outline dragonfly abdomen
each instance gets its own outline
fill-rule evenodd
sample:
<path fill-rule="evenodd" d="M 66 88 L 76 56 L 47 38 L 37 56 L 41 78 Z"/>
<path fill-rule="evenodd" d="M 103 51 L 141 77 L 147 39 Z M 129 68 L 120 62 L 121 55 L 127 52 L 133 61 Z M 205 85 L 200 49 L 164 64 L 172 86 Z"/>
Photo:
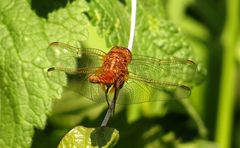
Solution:
<path fill-rule="evenodd" d="M 113 71 L 110 71 L 106 72 L 98 74 L 91 75 L 89 78 L 89 81 L 92 83 L 106 84 L 107 85 L 114 84 L 114 83 L 116 79 L 116 75 Z"/>

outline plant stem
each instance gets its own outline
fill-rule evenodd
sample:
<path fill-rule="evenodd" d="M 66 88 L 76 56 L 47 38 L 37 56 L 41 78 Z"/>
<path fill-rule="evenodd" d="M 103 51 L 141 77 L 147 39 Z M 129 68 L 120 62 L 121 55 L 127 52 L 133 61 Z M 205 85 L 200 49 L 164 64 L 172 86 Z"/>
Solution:
<path fill-rule="evenodd" d="M 182 103 L 182 104 L 186 109 L 190 116 L 192 117 L 196 124 L 198 128 L 198 132 L 201 137 L 202 138 L 206 138 L 207 134 L 207 129 L 204 124 L 204 123 L 199 115 L 194 108 L 190 103 L 188 99 L 183 99 L 179 101 Z"/>
<path fill-rule="evenodd" d="M 226 2 L 227 6 L 226 10 L 227 10 L 226 22 L 223 34 L 222 35 L 222 42 L 224 47 L 223 52 L 223 66 L 222 71 L 220 91 L 220 95 L 218 109 L 216 128 L 215 139 L 217 143 L 220 148 L 226 148 L 231 147 L 232 124 L 233 117 L 235 92 L 236 74 L 236 64 L 235 58 L 237 38 L 239 19 L 239 0 L 229 0 L 227 1 Z"/>
<path fill-rule="evenodd" d="M 109 120 L 113 112 L 113 111 L 115 104 L 114 99 L 112 99 L 111 103 L 104 118 L 104 119 L 101 124 L 101 127 L 106 127 Z"/>

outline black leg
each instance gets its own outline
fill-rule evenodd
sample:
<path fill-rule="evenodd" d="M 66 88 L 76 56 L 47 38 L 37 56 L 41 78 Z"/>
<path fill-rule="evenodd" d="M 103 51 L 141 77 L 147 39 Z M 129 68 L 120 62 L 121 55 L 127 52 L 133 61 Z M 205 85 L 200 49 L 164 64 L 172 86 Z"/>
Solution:
<path fill-rule="evenodd" d="M 102 122 L 101 127 L 106 127 L 109 120 L 112 114 L 113 116 L 115 112 L 115 105 L 117 100 L 118 94 L 123 85 L 124 81 L 123 83 L 118 83 L 120 82 L 114 84 L 114 96 L 112 100 L 111 99 L 111 103 L 108 109 L 103 121 Z M 111 87 L 107 87 L 107 91 L 106 89 L 105 94 L 107 94 L 110 88 Z"/>
<path fill-rule="evenodd" d="M 114 102 L 112 108 L 113 106 L 113 108 L 112 112 L 114 116 L 115 112 L 115 107 L 118 95 L 120 89 L 119 88 L 115 88 L 114 96 L 113 100 Z"/>
<path fill-rule="evenodd" d="M 108 94 L 109 90 L 111 87 L 112 86 L 107 86 L 107 88 L 105 92 L 105 98 L 108 105 L 108 109 L 110 106 L 108 99 Z"/>

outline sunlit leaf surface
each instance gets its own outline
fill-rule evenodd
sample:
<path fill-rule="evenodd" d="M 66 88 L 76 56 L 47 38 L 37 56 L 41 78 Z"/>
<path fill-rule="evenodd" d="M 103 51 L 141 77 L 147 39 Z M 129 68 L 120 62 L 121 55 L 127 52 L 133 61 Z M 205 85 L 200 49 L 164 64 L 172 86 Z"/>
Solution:
<path fill-rule="evenodd" d="M 61 141 L 59 145 L 58 144 L 58 148 L 72 147 L 81 148 L 88 148 L 86 147 L 92 148 L 96 148 L 100 147 L 105 148 L 110 148 L 114 146 L 117 142 L 119 138 L 119 132 L 115 129 L 106 127 L 92 128 L 88 128 L 81 126 L 77 126 L 67 133 Z"/>

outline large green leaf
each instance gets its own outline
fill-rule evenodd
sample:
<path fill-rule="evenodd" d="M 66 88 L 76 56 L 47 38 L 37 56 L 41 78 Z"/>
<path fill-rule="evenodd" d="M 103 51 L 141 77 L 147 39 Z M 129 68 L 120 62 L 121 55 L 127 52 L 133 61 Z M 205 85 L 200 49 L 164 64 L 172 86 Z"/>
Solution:
<path fill-rule="evenodd" d="M 144 54 L 150 56 L 161 58 L 167 58 L 175 56 L 179 58 L 189 58 L 194 60 L 195 58 L 192 52 L 191 46 L 188 43 L 178 28 L 166 18 L 165 12 L 163 8 L 163 2 L 155 0 L 145 1 L 143 0 L 138 2 L 137 10 L 137 14 L 136 31 L 134 45 L 133 49 L 133 53 L 138 54 Z M 105 0 L 92 0 L 90 6 L 89 15 L 93 24 L 97 26 L 100 35 L 106 38 L 107 46 L 111 47 L 116 45 L 127 46 L 129 34 L 129 28 L 131 20 L 130 19 L 130 14 L 131 4 L 128 0 L 125 6 L 123 4 L 116 0 L 112 2 Z"/>
<path fill-rule="evenodd" d="M 45 52 L 49 43 L 53 41 L 58 41 L 69 42 L 79 40 L 85 40 L 87 36 L 86 27 L 86 20 L 82 13 L 87 10 L 86 2 L 80 0 L 68 5 L 65 9 L 61 9 L 50 14 L 47 20 L 39 17 L 35 13 L 31 8 L 30 4 L 25 0 L 21 0 L 17 1 L 14 0 L 0 1 L 0 33 L 0 43 L 1 41 L 0 50 L 0 100 L 1 104 L 0 109 L 0 147 L 30 147 L 34 130 L 34 127 L 39 128 L 44 128 L 47 116 L 50 113 L 52 105 L 52 99 L 60 97 L 62 90 L 62 85 L 66 84 L 65 75 L 56 78 L 57 84 L 46 77 L 46 72 L 43 68 L 47 68 L 52 64 L 46 59 Z"/>

